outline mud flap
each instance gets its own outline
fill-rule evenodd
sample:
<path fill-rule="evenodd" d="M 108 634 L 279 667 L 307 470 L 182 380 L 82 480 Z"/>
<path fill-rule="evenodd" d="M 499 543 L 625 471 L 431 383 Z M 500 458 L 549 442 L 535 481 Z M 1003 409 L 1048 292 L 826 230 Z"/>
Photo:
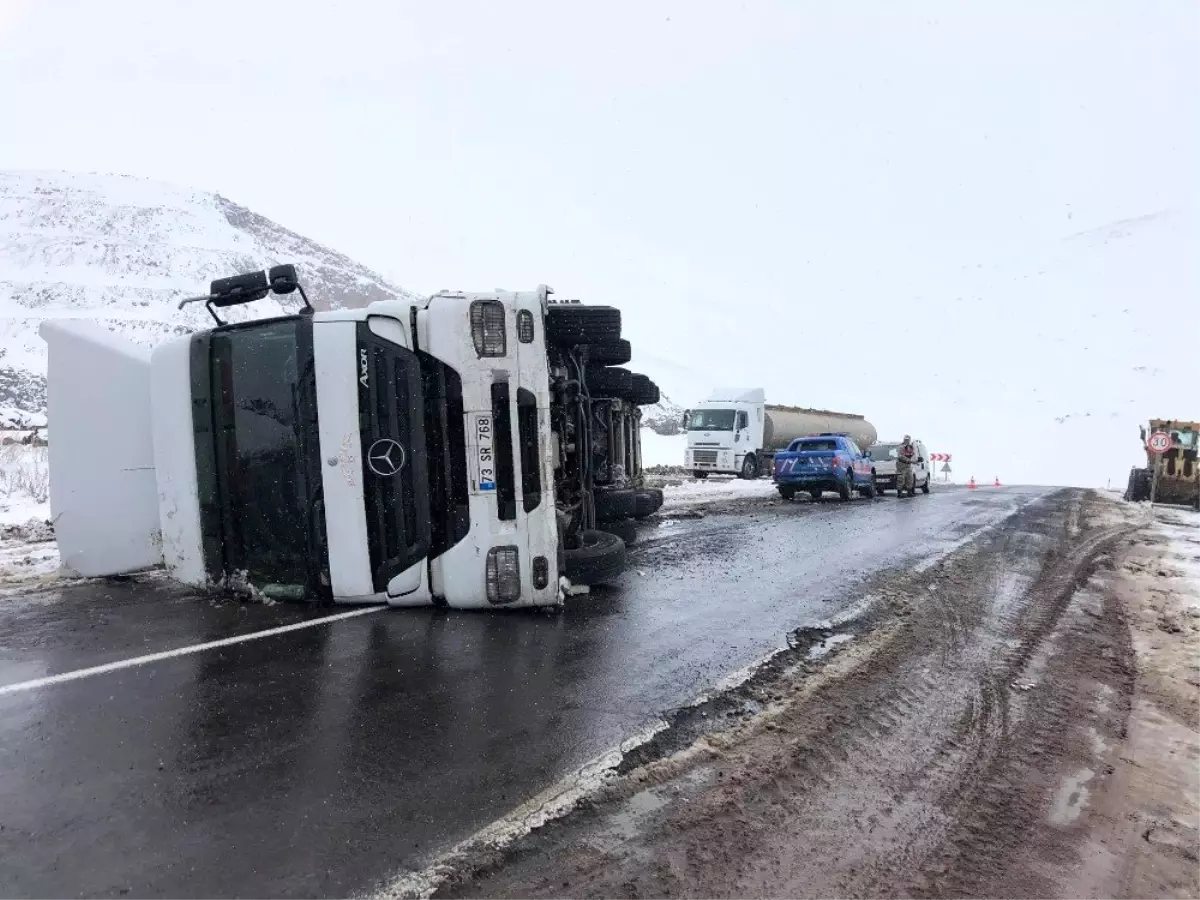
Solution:
<path fill-rule="evenodd" d="M 150 352 L 87 320 L 44 321 L 38 330 L 48 346 L 48 416 L 52 437 L 48 447 L 51 481 L 50 500 L 56 538 L 64 567 L 85 577 L 123 574 L 163 563 L 151 420 Z"/>

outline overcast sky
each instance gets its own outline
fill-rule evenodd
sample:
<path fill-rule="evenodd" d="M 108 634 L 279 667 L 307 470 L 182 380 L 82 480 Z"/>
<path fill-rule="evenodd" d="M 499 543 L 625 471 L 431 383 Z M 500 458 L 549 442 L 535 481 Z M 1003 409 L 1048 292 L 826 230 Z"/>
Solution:
<path fill-rule="evenodd" d="M 144 0 L 0 0 L 0 167 L 121 172 L 211 189 L 367 263 L 411 289 L 529 287 L 546 281 L 562 294 L 618 304 L 646 363 L 686 406 L 718 382 L 766 386 L 772 401 L 861 410 L 888 432 L 918 431 L 945 450 L 967 447 L 988 467 L 988 430 L 1028 427 L 1029 440 L 1053 419 L 1093 401 L 1080 369 L 1136 364 L 1116 351 L 1128 323 L 1112 321 L 1108 363 L 1091 360 L 1071 334 L 1086 298 L 981 289 L 980 271 L 1036 269 L 1069 235 L 1164 211 L 1147 246 L 1177 316 L 1145 341 L 1187 356 L 1178 332 L 1193 327 L 1190 368 L 1193 385 L 1200 314 L 1179 313 L 1179 299 L 1200 286 L 1191 239 L 1200 198 L 1199 5 L 1191 0 L 1135 2 L 623 2 L 596 3 L 211 0 L 199 4 Z M 1150 413 L 1200 416 L 1194 390 L 1149 409 L 1151 386 L 1120 380 L 1120 435 Z M 1076 374 L 1044 415 L 1031 411 L 1031 386 L 1012 387 L 1012 367 L 1044 386 L 1066 359 Z M 1064 355 L 1048 361 L 1030 341 L 998 349 L 997 334 L 1025 317 Z M 1123 478 L 1134 446 L 1103 458 L 1087 476 Z M 1090 255 L 1089 291 L 1105 289 L 1103 247 Z M 1140 268 L 1127 254 L 1121 272 Z"/>

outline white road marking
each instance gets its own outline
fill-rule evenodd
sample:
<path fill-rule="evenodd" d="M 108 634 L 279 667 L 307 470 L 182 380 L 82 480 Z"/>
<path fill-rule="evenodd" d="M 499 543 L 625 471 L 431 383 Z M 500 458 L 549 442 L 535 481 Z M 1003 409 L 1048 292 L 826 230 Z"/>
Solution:
<path fill-rule="evenodd" d="M 386 610 L 387 605 L 370 606 L 332 615 L 200 644 L 193 645 L 63 673 L 23 682 L 0 686 L 0 696 L 32 690 L 174 658 L 278 635 Z"/>

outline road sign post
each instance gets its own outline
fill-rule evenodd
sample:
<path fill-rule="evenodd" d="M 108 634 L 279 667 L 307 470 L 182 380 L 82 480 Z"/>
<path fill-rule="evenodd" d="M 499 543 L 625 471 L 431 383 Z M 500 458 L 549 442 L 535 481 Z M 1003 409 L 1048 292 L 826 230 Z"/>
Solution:
<path fill-rule="evenodd" d="M 1147 448 L 1155 457 L 1150 496 L 1150 506 L 1152 516 L 1156 497 L 1157 485 L 1162 464 L 1163 455 L 1173 447 L 1173 438 L 1166 432 L 1154 432 L 1147 440 Z"/>
<path fill-rule="evenodd" d="M 944 475 L 944 481 L 948 482 L 949 475 L 952 470 L 948 463 L 944 463 L 941 470 Z"/>

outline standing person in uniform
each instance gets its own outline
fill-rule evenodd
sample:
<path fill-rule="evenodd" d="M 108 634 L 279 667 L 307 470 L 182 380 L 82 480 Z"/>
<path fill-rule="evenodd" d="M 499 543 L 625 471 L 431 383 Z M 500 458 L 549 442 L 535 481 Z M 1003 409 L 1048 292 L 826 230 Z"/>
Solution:
<path fill-rule="evenodd" d="M 897 451 L 896 461 L 897 495 L 915 497 L 915 476 L 913 468 L 917 461 L 917 455 L 916 450 L 909 435 L 905 435 L 901 445 Z"/>

